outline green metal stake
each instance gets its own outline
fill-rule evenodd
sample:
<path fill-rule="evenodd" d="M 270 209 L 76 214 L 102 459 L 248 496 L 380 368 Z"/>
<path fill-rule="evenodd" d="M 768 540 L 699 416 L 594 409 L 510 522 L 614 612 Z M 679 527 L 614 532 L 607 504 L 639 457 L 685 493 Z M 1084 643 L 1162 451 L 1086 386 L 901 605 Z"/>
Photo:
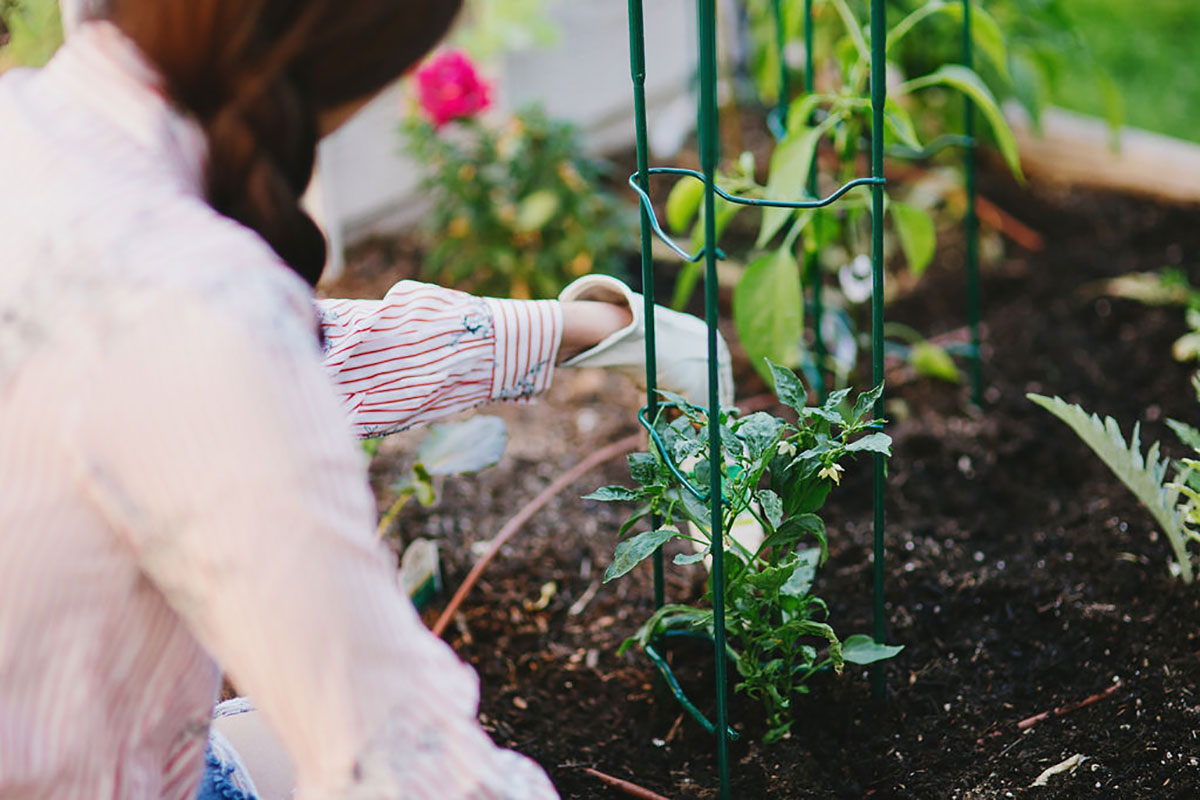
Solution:
<path fill-rule="evenodd" d="M 885 60 L 886 25 L 884 0 L 871 0 L 870 30 L 871 34 L 871 56 L 870 75 L 872 110 L 872 178 L 884 178 L 884 110 L 886 101 Z M 874 385 L 879 385 L 884 380 L 883 359 L 884 242 L 884 184 L 878 183 L 872 187 L 872 249 L 873 271 L 872 310 L 872 356 Z M 874 592 L 874 641 L 881 644 L 885 642 L 884 589 L 885 457 L 877 452 L 874 456 L 874 562 L 873 566 Z M 883 698 L 885 689 L 885 671 L 880 661 L 873 668 L 873 690 L 877 699 Z M 874 407 L 875 428 L 881 430 L 884 411 L 882 394 Z"/>
<path fill-rule="evenodd" d="M 645 193 L 649 191 L 648 140 L 645 90 L 645 64 L 644 19 L 642 0 L 628 0 L 631 72 L 634 88 L 635 124 L 638 176 L 638 184 Z M 656 382 L 656 335 L 654 323 L 655 294 L 652 255 L 651 224 L 648 210 L 643 206 L 641 210 L 641 258 L 644 306 L 646 361 L 647 409 L 650 420 L 657 417 L 658 400 Z M 665 603 L 663 554 L 660 547 L 653 555 L 654 597 L 655 608 L 660 608 Z M 650 522 L 656 530 L 662 521 L 655 515 Z"/>
<path fill-rule="evenodd" d="M 790 103 L 790 78 L 785 57 L 786 36 L 783 23 L 782 0 L 772 0 L 772 9 L 775 27 L 776 41 L 776 47 L 779 59 L 779 89 L 776 113 L 782 128 L 786 130 L 788 107 Z"/>
<path fill-rule="evenodd" d="M 815 375 L 815 388 L 820 404 L 826 400 L 827 393 L 824 376 L 827 353 L 823 335 L 823 282 L 816 248 L 807 248 L 805 256 L 805 277 L 812 283 L 813 303 L 813 316 Z M 805 0 L 805 76 L 804 80 L 806 93 L 811 94 L 815 91 L 815 69 L 812 0 Z M 817 154 L 815 148 L 806 186 L 809 197 L 817 197 Z M 815 233 L 820 212 L 816 212 L 809 228 Z M 782 51 L 779 58 L 783 61 Z"/>
<path fill-rule="evenodd" d="M 980 324 L 981 312 L 978 253 L 978 221 L 976 208 L 977 150 L 975 118 L 976 110 L 974 101 L 968 95 L 964 99 L 964 133 L 969 141 L 964 152 L 965 187 L 967 198 L 967 208 L 965 220 L 967 289 L 968 295 L 968 322 L 971 340 L 971 372 L 972 402 L 978 407 L 982 407 L 982 373 Z M 962 49 L 962 64 L 969 69 L 973 69 L 973 39 L 971 27 L 971 0 L 962 0 L 963 16 Z"/>
<path fill-rule="evenodd" d="M 715 195 L 718 124 L 716 97 L 716 45 L 715 0 L 697 0 L 699 28 L 700 72 L 700 104 L 698 121 L 701 168 L 705 177 L 705 301 L 708 332 L 709 382 L 710 501 L 712 544 L 712 586 L 715 659 L 717 755 L 721 799 L 730 799 L 730 782 L 727 731 L 728 711 L 726 701 L 726 635 L 724 614 L 725 582 L 723 555 L 721 456 L 719 420 L 718 361 L 717 357 L 718 289 L 716 265 Z"/>

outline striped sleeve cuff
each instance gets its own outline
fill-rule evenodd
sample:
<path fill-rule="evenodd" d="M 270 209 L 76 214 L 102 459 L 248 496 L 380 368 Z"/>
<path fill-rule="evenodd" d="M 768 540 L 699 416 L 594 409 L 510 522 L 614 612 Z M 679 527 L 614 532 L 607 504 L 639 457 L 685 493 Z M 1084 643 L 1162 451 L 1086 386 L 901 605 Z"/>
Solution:
<path fill-rule="evenodd" d="M 517 400 L 530 398 L 545 391 L 551 382 L 561 340 L 563 327 L 562 310 L 559 301 L 549 300 L 537 301 L 484 298 L 493 318 L 495 353 L 491 395 L 492 400 Z"/>

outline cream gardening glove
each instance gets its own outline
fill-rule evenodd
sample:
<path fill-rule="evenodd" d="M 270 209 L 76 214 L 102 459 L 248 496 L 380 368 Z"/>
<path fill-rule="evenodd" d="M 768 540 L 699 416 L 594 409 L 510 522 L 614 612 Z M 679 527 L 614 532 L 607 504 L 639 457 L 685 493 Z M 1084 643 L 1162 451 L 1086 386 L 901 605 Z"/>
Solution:
<path fill-rule="evenodd" d="M 643 297 L 615 278 L 602 275 L 587 275 L 569 284 L 558 297 L 559 301 L 600 301 L 629 306 L 633 319 L 628 326 L 612 334 L 595 346 L 564 362 L 564 367 L 600 367 L 612 369 L 627 375 L 640 386 L 645 387 L 645 334 Z M 656 305 L 654 322 L 656 342 L 658 388 L 681 395 L 693 404 L 705 408 L 709 405 L 708 377 L 707 327 L 704 320 Z M 718 332 L 717 339 L 718 379 L 720 406 L 729 407 L 734 402 L 730 355 L 726 343 Z"/>

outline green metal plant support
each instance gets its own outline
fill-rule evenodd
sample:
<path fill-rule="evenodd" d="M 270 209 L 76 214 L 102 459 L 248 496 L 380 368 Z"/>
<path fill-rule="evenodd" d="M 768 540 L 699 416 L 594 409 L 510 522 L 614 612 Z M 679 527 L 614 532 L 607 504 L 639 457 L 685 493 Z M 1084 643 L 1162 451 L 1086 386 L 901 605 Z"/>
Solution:
<path fill-rule="evenodd" d="M 872 375 L 876 386 L 884 380 L 884 264 L 885 154 L 901 158 L 926 159 L 949 147 L 963 147 L 966 167 L 967 215 L 967 275 L 972 347 L 972 386 L 974 402 L 980 402 L 978 254 L 975 206 L 976 148 L 973 104 L 967 99 L 964 135 L 945 135 L 919 151 L 896 147 L 886 150 L 884 141 L 886 17 L 884 0 L 870 1 L 870 85 L 872 114 L 870 176 L 853 179 L 824 198 L 817 195 L 815 160 L 802 198 L 747 199 L 731 195 L 715 184 L 718 154 L 717 67 L 715 0 L 697 0 L 699 73 L 698 122 L 700 170 L 649 166 L 645 90 L 645 38 L 642 0 L 628 0 L 631 74 L 633 79 L 638 171 L 629 180 L 640 201 L 642 276 L 646 301 L 647 403 L 638 416 L 658 448 L 664 447 L 653 426 L 662 406 L 655 387 L 654 276 L 650 243 L 655 235 L 686 262 L 703 262 L 709 359 L 708 432 L 711 441 L 720 441 L 717 360 L 718 287 L 716 261 L 724 256 L 716 245 L 715 199 L 746 205 L 804 209 L 828 207 L 853 188 L 869 185 L 872 192 Z M 728 743 L 737 737 L 728 720 L 722 511 L 724 501 L 718 448 L 712 448 L 708 488 L 697 487 L 675 470 L 682 486 L 710 507 L 714 662 L 716 698 L 715 720 L 709 721 L 685 696 L 665 659 L 654 643 L 645 650 L 680 704 L 715 738 L 721 799 L 731 798 Z M 671 239 L 657 221 L 650 191 L 651 175 L 688 175 L 703 181 L 704 245 L 692 254 Z M 884 456 L 875 454 L 873 466 L 873 502 L 874 506 L 873 571 L 874 641 L 883 644 L 886 632 L 884 597 L 885 493 L 886 481 Z M 804 272 L 812 291 L 817 394 L 825 398 L 822 281 L 816 252 L 807 249 Z M 785 41 L 781 1 L 772 0 L 780 67 L 780 96 L 769 120 L 773 131 L 785 131 L 790 99 L 790 80 L 782 49 Z M 805 91 L 814 92 L 813 0 L 805 0 Z M 970 0 L 963 0 L 963 64 L 973 65 Z M 663 606 L 663 563 L 660 551 L 654 558 L 655 606 Z M 873 669 L 873 689 L 881 697 L 885 688 L 885 669 L 878 663 Z M 884 402 L 882 395 L 874 407 L 874 419 L 883 420 Z"/>

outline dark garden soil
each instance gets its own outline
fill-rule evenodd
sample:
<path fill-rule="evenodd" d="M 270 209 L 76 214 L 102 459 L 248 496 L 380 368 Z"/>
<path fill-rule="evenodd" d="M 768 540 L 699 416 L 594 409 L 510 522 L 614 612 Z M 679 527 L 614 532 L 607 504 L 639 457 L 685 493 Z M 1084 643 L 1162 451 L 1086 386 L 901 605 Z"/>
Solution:
<path fill-rule="evenodd" d="M 1047 238 L 1044 252 L 1025 252 L 1014 246 L 983 274 L 987 347 L 985 408 L 972 411 L 964 387 L 896 376 L 889 389 L 889 429 L 896 441 L 886 499 L 888 639 L 906 648 L 888 667 L 886 699 L 874 702 L 864 668 L 821 676 L 799 702 L 791 738 L 771 746 L 756 743 L 764 728 L 758 707 L 735 696 L 730 716 L 743 736 L 732 746 L 733 796 L 740 800 L 810 798 L 1200 798 L 1200 586 L 1183 584 L 1168 573 L 1169 546 L 1139 505 L 1064 425 L 1024 399 L 1027 391 L 1056 394 L 1117 418 L 1126 430 L 1140 419 L 1144 442 L 1161 438 L 1182 454 L 1163 421 L 1169 416 L 1200 424 L 1189 368 L 1170 359 L 1171 342 L 1184 331 L 1183 312 L 1089 294 L 1089 282 L 1127 272 L 1182 264 L 1200 281 L 1200 209 L 1164 207 L 1150 201 L 1037 186 L 1022 189 L 996 177 L 985 182 L 985 196 Z M 497 741 L 543 763 L 564 798 L 621 798 L 583 770 L 588 766 L 678 799 L 717 797 L 713 742 L 669 697 L 657 697 L 650 663 L 636 650 L 618 658 L 616 648 L 651 611 L 648 568 L 601 586 L 623 509 L 578 499 L 596 486 L 627 481 L 620 459 L 592 473 L 551 502 L 492 564 L 448 632 L 447 640 L 481 674 L 481 720 Z M 435 508 L 408 507 L 400 520 L 401 536 L 438 538 L 448 590 L 460 583 L 483 543 L 552 479 L 596 449 L 636 430 L 637 391 L 602 374 L 561 374 L 549 398 L 536 405 L 495 409 L 509 424 L 511 443 L 501 464 L 479 475 L 443 481 Z M 826 507 L 832 555 L 817 582 L 839 633 L 870 632 L 871 517 L 869 464 L 855 463 Z M 888 307 L 887 316 L 932 335 L 962 327 L 964 287 L 958 264 L 962 246 L 949 233 L 928 276 Z M 355 259 L 349 280 L 333 290 L 360 293 L 400 276 L 416 256 L 375 246 Z M 694 647 L 675 651 L 677 668 L 700 706 L 711 714 L 711 653 Z M 417 437 L 406 433 L 386 442 L 373 474 L 381 488 L 400 472 Z M 698 598 L 703 580 L 700 565 L 668 569 L 668 599 L 683 602 Z M 1096 702 L 1020 730 L 1017 722 L 1105 691 L 1120 684 Z M 1086 761 L 1029 789 L 1040 772 L 1079 753 Z M 738 396 L 762 392 L 749 377 Z"/>

